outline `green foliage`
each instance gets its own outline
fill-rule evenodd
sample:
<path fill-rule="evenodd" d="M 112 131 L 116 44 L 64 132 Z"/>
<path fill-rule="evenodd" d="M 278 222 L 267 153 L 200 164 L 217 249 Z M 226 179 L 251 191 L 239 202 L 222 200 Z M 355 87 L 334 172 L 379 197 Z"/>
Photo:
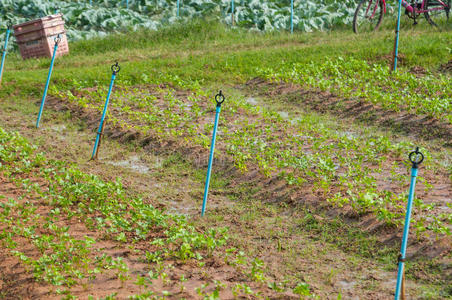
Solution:
<path fill-rule="evenodd" d="M 227 228 L 210 228 L 202 232 L 189 223 L 185 216 L 169 214 L 155 208 L 138 197 L 128 195 L 119 180 L 114 182 L 103 181 L 99 177 L 85 173 L 74 167 L 60 161 L 48 160 L 17 133 L 9 133 L 0 128 L 0 175 L 9 177 L 16 186 L 24 191 L 18 199 L 0 197 L 0 222 L 6 226 L 0 233 L 0 242 L 30 270 L 36 279 L 60 287 L 57 292 L 67 299 L 75 297 L 68 291 L 72 286 L 83 285 L 95 279 L 98 274 L 110 269 L 121 282 L 131 281 L 141 288 L 147 288 L 152 285 L 152 280 L 159 279 L 165 284 L 170 281 L 167 271 L 172 266 L 163 264 L 164 260 L 176 261 L 183 264 L 190 260 L 197 260 L 202 266 L 206 257 L 224 253 L 232 261 L 231 265 L 255 282 L 265 282 L 262 260 L 256 258 L 250 261 L 243 252 L 236 252 L 235 248 L 223 250 L 228 241 Z M 86 236 L 79 238 L 72 237 L 69 226 L 61 226 L 61 218 L 69 220 L 76 218 L 78 223 L 82 221 L 88 228 L 99 233 L 102 239 L 131 245 L 134 252 L 142 254 L 142 261 L 148 261 L 153 267 L 146 277 L 139 275 L 133 280 L 127 262 L 123 257 L 114 257 L 98 251 L 96 238 Z M 197 290 L 206 299 L 219 299 L 219 292 L 227 286 L 219 281 L 214 281 L 215 287 L 212 293 L 203 292 L 203 286 Z M 24 243 L 32 245 L 39 254 L 31 256 L 21 250 Z M 252 293 L 248 285 L 244 284 L 233 288 L 234 292 Z M 130 299 L 146 299 L 152 296 L 157 299 L 152 292 L 146 291 Z M 134 249 L 133 245 L 138 242 L 146 242 L 148 251 Z M 48 209 L 48 214 L 36 214 L 38 207 Z M 32 198 L 41 199 L 39 203 L 27 200 Z M 170 296 L 169 292 L 162 291 L 163 297 Z M 104 299 L 115 299 L 113 294 Z M 36 183 L 35 178 L 39 178 L 40 184 Z M 181 276 L 181 283 L 187 280 Z"/>
<path fill-rule="evenodd" d="M 93 37 L 102 36 L 109 32 L 117 32 L 127 30 L 136 30 L 139 28 L 146 28 L 156 30 L 158 23 L 154 21 L 149 17 L 140 14 L 131 10 L 121 9 L 113 9 L 103 6 L 90 7 L 89 1 L 77 2 L 58 1 L 58 2 L 46 0 L 37 1 L 27 0 L 0 0 L 1 23 L 3 24 L 10 20 L 13 24 L 17 24 L 45 16 L 55 14 L 57 11 L 64 14 L 64 18 L 66 23 L 67 34 L 70 39 L 75 40 Z"/>
<path fill-rule="evenodd" d="M 351 58 L 345 59 L 340 57 L 334 60 L 328 59 L 323 63 L 313 62 L 306 64 L 284 64 L 278 69 L 259 69 L 258 73 L 265 78 L 276 81 L 294 82 L 306 87 L 319 89 L 323 91 L 327 90 L 345 98 L 354 98 L 372 103 L 392 111 L 401 112 L 405 111 L 418 115 L 424 115 L 448 122 L 452 124 L 452 88 L 449 83 L 451 78 L 442 74 L 428 74 L 424 76 L 418 77 L 411 73 L 402 71 L 396 72 L 390 72 L 387 66 L 379 64 L 370 64 L 364 60 Z"/>
<path fill-rule="evenodd" d="M 318 125 L 318 120 L 307 117 L 300 117 L 296 122 L 292 122 L 271 111 L 248 104 L 243 99 L 230 97 L 222 112 L 220 119 L 222 136 L 217 139 L 237 168 L 244 172 L 256 166 L 263 175 L 280 177 L 290 185 L 301 186 L 310 184 L 313 192 L 325 199 L 332 205 L 349 207 L 356 213 L 360 215 L 372 213 L 389 226 L 399 226 L 404 218 L 406 196 L 389 190 L 382 190 L 377 184 L 380 177 L 387 172 L 387 165 L 393 162 L 394 156 L 401 161 L 406 160 L 402 155 L 412 150 L 414 146 L 405 142 L 395 143 L 383 136 L 373 134 L 364 138 L 358 136 L 342 134 L 333 129 Z M 126 85 L 118 85 L 111 106 L 116 113 L 108 114 L 109 122 L 126 130 L 136 130 L 143 134 L 174 141 L 187 146 L 209 147 L 212 122 L 204 122 L 213 106 L 206 98 L 206 94 L 197 81 L 183 80 L 178 76 L 163 75 L 152 78 L 154 83 L 167 82 L 187 91 L 187 98 L 176 97 L 177 92 L 170 88 L 154 87 L 150 93 L 139 87 L 130 87 Z M 84 108 L 101 112 L 106 93 L 105 89 L 85 89 L 83 84 L 75 81 L 76 91 L 61 92 L 52 88 L 51 94 Z M 419 234 L 429 228 L 439 235 L 450 234 L 446 227 L 447 218 L 425 220 L 422 216 L 428 215 L 429 208 L 420 200 L 415 204 L 419 212 L 413 221 Z M 339 63 L 328 61 L 318 72 L 313 63 L 306 71 L 301 67 L 297 68 L 301 72 L 317 72 L 322 75 L 324 71 L 342 68 L 334 73 L 343 74 L 350 68 L 357 69 L 356 65 L 363 66 L 362 62 L 352 59 L 343 66 Z M 409 170 L 406 165 L 400 163 L 393 166 L 399 171 L 391 173 L 390 180 L 400 185 L 407 182 L 400 178 L 400 170 Z M 282 71 L 278 73 L 266 70 L 267 78 L 295 75 L 288 78 L 299 78 L 298 73 Z M 440 97 L 446 97 L 440 93 L 450 94 L 448 87 L 432 88 L 431 94 Z M 191 258 L 187 245 L 184 244 L 178 255 L 182 259 Z M 341 83 L 333 78 L 321 80 L 319 75 L 310 82 Z M 395 78 L 412 78 L 401 71 Z M 428 110 L 433 106 L 423 106 Z"/>
<path fill-rule="evenodd" d="M 293 290 L 294 293 L 299 295 L 302 296 L 312 296 L 309 285 L 306 283 L 302 282 L 298 284 Z"/>
<path fill-rule="evenodd" d="M 69 287 L 86 278 L 92 278 L 102 269 L 110 269 L 117 270 L 117 276 L 121 281 L 129 280 L 128 267 L 121 257 L 115 258 L 105 255 L 95 258 L 91 253 L 91 249 L 96 242 L 94 238 L 75 239 L 68 233 L 69 227 L 56 226 L 55 222 L 62 214 L 68 218 L 78 218 L 86 221 L 86 225 L 119 242 L 148 240 L 151 233 L 162 232 L 161 238 L 150 240 L 149 244 L 165 258 L 185 260 L 190 259 L 202 259 L 204 254 L 209 255 L 227 242 L 227 229 L 210 229 L 205 233 L 198 232 L 183 216 L 167 214 L 143 202 L 142 198 L 131 198 L 127 196 L 120 182 L 104 182 L 96 176 L 85 174 L 76 168 L 57 161 L 48 161 L 40 154 L 35 154 L 35 148 L 17 134 L 11 134 L 0 129 L 1 146 L 0 151 L 0 172 L 4 175 L 8 174 L 15 183 L 27 191 L 22 197 L 36 194 L 51 207 L 49 218 L 34 213 L 36 209 L 34 203 L 12 200 L 0 203 L 0 216 L 3 223 L 8 224 L 9 230 L 3 232 L 0 236 L 6 246 L 27 265 L 31 267 L 36 278 L 58 286 L 63 285 Z M 16 249 L 17 244 L 14 240 L 17 235 L 29 240 L 42 255 L 34 260 Z M 26 177 L 39 177 L 47 183 L 43 187 L 35 183 Z M 39 234 L 39 228 L 49 233 Z"/>
<path fill-rule="evenodd" d="M 379 66 L 364 65 L 364 60 L 386 50 L 364 49 L 360 38 L 361 49 L 355 51 L 359 59 L 346 59 L 343 67 L 337 57 L 308 67 L 307 75 L 301 71 L 301 62 L 344 50 L 344 45 L 329 44 L 325 39 L 338 39 L 342 36 L 326 34 L 317 42 L 306 35 L 295 36 L 297 43 L 313 43 L 313 47 L 263 50 L 259 47 L 294 41 L 282 35 L 252 35 L 243 31 L 228 31 L 225 26 L 191 22 L 187 29 L 183 24 L 157 32 L 138 31 L 139 43 L 132 45 L 133 35 L 110 36 L 103 40 L 77 42 L 73 56 L 61 61 L 51 93 L 61 99 L 91 110 L 101 111 L 106 93 L 105 88 L 91 89 L 106 78 L 103 51 L 111 45 L 113 50 L 146 48 L 145 52 L 154 53 L 149 47 L 179 47 L 197 51 L 208 44 L 215 45 L 215 53 L 202 52 L 200 57 L 150 59 L 145 55 L 137 61 L 129 61 L 118 79 L 112 106 L 114 110 L 108 117 L 116 125 L 191 146 L 208 148 L 212 126 L 209 121 L 205 126 L 196 120 L 211 118 L 214 105 L 205 98 L 211 95 L 199 87 L 211 81 L 217 82 L 226 78 L 235 83 L 258 73 L 273 78 L 276 73 L 282 79 L 295 82 L 295 76 L 319 78 L 323 87 L 353 93 L 341 84 L 341 72 L 357 72 L 358 77 L 348 83 L 363 87 L 371 75 L 380 76 L 387 73 L 378 70 Z M 91 257 L 96 241 L 67 237 L 65 228 L 57 229 L 50 224 L 59 218 L 77 218 L 85 220 L 88 227 L 99 231 L 107 239 L 117 242 L 120 247 L 125 243 L 146 242 L 151 250 L 142 254 L 142 259 L 155 267 L 145 279 L 136 278 L 137 285 L 159 278 L 169 280 L 163 266 L 166 259 L 183 263 L 195 259 L 200 267 L 205 263 L 204 258 L 213 255 L 227 244 L 227 235 L 222 229 L 201 233 L 185 219 L 167 214 L 144 203 L 141 199 L 127 195 L 120 182 L 106 182 L 61 162 L 49 161 L 19 135 L 3 132 L 0 136 L 0 170 L 5 178 L 15 178 L 16 184 L 29 193 L 36 193 L 49 204 L 51 219 L 32 219 L 36 207 L 5 197 L 0 205 L 1 219 L 10 226 L 0 234 L 4 246 L 17 251 L 17 236 L 26 237 L 36 249 L 50 249 L 56 256 L 35 261 L 19 251 L 15 253 L 39 279 L 58 284 L 69 286 L 96 276 L 97 272 L 112 269 L 120 280 L 130 280 L 127 264 L 107 256 Z M 407 143 L 395 143 L 387 138 L 371 134 L 364 137 L 338 132 L 333 128 L 327 128 L 318 119 L 308 116 L 295 120 L 286 120 L 273 112 L 246 104 L 242 97 L 228 97 L 228 104 L 223 107 L 219 143 L 238 168 L 244 171 L 256 167 L 266 176 L 277 175 L 291 185 L 308 186 L 332 205 L 350 206 L 356 214 L 374 213 L 380 220 L 390 225 L 399 225 L 403 218 L 405 193 L 397 194 L 378 189 L 378 178 L 384 176 L 396 186 L 406 189 L 408 167 L 401 162 L 414 145 Z M 41 92 L 43 68 L 47 61 L 31 61 L 16 63 L 15 69 L 24 69 L 10 72 L 20 95 L 37 94 Z M 414 225 L 419 235 L 429 230 L 439 235 L 450 234 L 451 215 L 444 214 L 433 217 L 430 213 L 432 205 L 415 199 Z M 251 260 L 241 251 L 231 248 L 224 253 L 225 262 L 242 271 L 246 278 L 262 283 L 264 279 L 264 266 L 257 260 Z M 387 79 L 398 81 L 389 87 L 392 94 L 398 85 L 411 96 L 413 92 L 402 87 L 406 84 L 435 85 L 426 95 L 451 95 L 447 86 L 436 86 L 444 77 L 430 75 L 418 81 L 405 74 L 397 74 Z M 233 288 L 235 294 L 251 295 L 255 292 L 244 282 Z M 28 179 L 23 179 L 28 173 L 43 179 L 48 186 L 40 187 Z M 230 44 L 235 48 L 251 48 L 244 52 L 216 53 Z M 421 62 L 434 58 L 436 63 L 445 57 L 433 52 Z M 434 116 L 445 120 L 450 111 L 447 107 Z M 37 226 L 46 226 L 51 234 L 36 234 Z M 385 108 L 413 109 L 401 102 Z M 275 291 L 282 291 L 282 286 L 274 281 L 267 285 Z M 3 85 L 2 95 L 14 90 L 11 85 Z M 420 114 L 429 113 L 429 107 L 420 103 Z M 380 85 L 370 90 L 386 97 Z M 181 89 L 191 95 L 183 98 L 177 95 Z M 68 255 L 75 255 L 76 266 L 67 259 Z M 293 78 L 278 73 L 291 72 L 295 65 Z M 158 106 L 158 97 L 164 98 L 165 106 Z M 74 245 L 66 255 L 62 249 L 69 245 Z M 147 84 L 146 90 L 130 86 Z M 410 43 L 411 54 L 416 51 L 415 43 Z M 81 60 L 84 53 L 97 54 Z M 150 294 L 144 293 L 136 299 L 146 299 Z M 78 251 L 86 253 L 88 258 L 77 256 Z M 287 63 L 278 69 L 282 57 Z M 376 39 L 373 45 L 382 44 L 382 39 Z M 26 224 L 18 223 L 18 213 Z M 160 85 L 157 91 L 147 85 Z M 45 267 L 50 261 L 57 268 Z M 210 291 L 204 296 L 215 296 L 215 292 Z M 313 71 L 318 65 L 321 71 L 317 74 Z M 434 168 L 428 159 L 425 166 Z M 154 231 L 160 234 L 157 239 L 152 235 Z M 166 84 L 178 90 L 163 88 Z M 414 103 L 421 101 L 414 94 Z M 366 71 L 353 70 L 362 67 Z"/>
<path fill-rule="evenodd" d="M 177 22 L 176 11 L 177 2 L 173 0 L 129 0 L 129 9 L 124 8 L 124 1 L 113 0 L 105 1 L 93 0 L 93 6 L 89 6 L 89 0 L 83 1 L 57 1 L 43 0 L 39 1 L 25 0 L 0 0 L 1 22 L 11 21 L 15 24 L 44 16 L 53 14 L 57 11 L 64 14 L 67 25 L 69 39 L 75 40 L 99 36 L 103 36 L 107 33 L 144 28 L 155 30 L 165 25 Z M 337 25 L 350 24 L 356 4 L 352 0 L 342 1 L 324 0 L 317 2 L 295 0 L 294 27 L 303 31 L 322 30 Z M 238 26 L 260 30 L 284 30 L 290 27 L 290 1 L 284 1 L 268 0 L 264 1 L 250 0 L 241 0 L 235 2 L 235 19 Z M 231 13 L 230 0 L 189 0 L 183 2 L 181 6 L 181 20 L 187 20 L 212 16 L 226 23 L 231 23 Z"/>

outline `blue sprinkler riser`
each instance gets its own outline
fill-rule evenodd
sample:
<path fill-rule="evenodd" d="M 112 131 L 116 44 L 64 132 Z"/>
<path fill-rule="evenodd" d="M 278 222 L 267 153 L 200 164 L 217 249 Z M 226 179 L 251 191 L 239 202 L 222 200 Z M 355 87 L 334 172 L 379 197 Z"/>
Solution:
<path fill-rule="evenodd" d="M 221 106 L 217 105 L 216 110 L 215 120 L 212 139 L 210 152 L 208 165 L 208 169 L 206 179 L 204 194 L 202 208 L 201 216 L 204 216 L 206 208 L 207 200 L 211 174 L 212 166 L 214 155 L 215 144 L 216 138 L 217 129 L 218 125 L 219 117 L 221 110 Z"/>
<path fill-rule="evenodd" d="M 398 11 L 397 23 L 396 34 L 396 39 L 394 53 L 394 62 L 393 71 L 396 71 L 397 69 L 397 60 L 398 54 L 399 36 L 400 26 L 401 12 L 402 0 L 399 0 Z"/>
<path fill-rule="evenodd" d="M 101 119 L 99 126 L 95 143 L 93 150 L 92 157 L 92 159 L 94 159 L 98 146 L 100 139 L 105 118 L 107 111 L 110 98 L 116 75 L 114 72 L 112 75 L 110 84 L 109 89 L 104 107 Z"/>
<path fill-rule="evenodd" d="M 234 0 L 231 0 L 231 25 L 234 25 L 234 9 L 235 11 L 234 4 Z"/>
<path fill-rule="evenodd" d="M 1 84 L 3 73 L 4 65 L 7 53 L 8 40 L 9 40 L 10 33 L 10 29 L 8 28 L 6 32 L 6 36 L 2 58 L 0 68 L 0 82 Z"/>
<path fill-rule="evenodd" d="M 404 260 L 405 258 L 408 239 L 411 216 L 412 206 L 413 201 L 416 182 L 417 172 L 418 174 L 418 168 L 412 168 L 411 175 L 411 180 L 409 193 L 407 207 L 405 222 L 402 241 L 401 250 L 401 259 Z M 398 265 L 398 271 L 396 289 L 395 296 L 395 300 L 399 300 L 404 270 L 404 262 L 399 260 Z"/>
<path fill-rule="evenodd" d="M 55 43 L 54 49 L 48 74 L 46 83 L 43 95 L 41 102 L 40 108 L 36 124 L 36 128 L 39 128 L 40 121 L 42 116 L 44 106 L 47 94 L 50 81 L 52 73 L 54 62 L 56 55 L 58 47 L 58 43 Z"/>
<path fill-rule="evenodd" d="M 181 16 L 180 15 L 180 0 L 177 0 L 177 17 Z"/>
<path fill-rule="evenodd" d="M 293 25 L 294 9 L 294 0 L 291 0 L 291 12 L 290 27 L 291 27 L 290 29 L 291 33 L 293 33 L 294 23 Z"/>

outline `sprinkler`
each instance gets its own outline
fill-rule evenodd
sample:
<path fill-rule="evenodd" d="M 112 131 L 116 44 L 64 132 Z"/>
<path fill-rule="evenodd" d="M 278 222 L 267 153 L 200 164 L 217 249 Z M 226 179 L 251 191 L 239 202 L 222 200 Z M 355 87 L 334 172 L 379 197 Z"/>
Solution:
<path fill-rule="evenodd" d="M 209 158 L 207 174 L 206 178 L 204 194 L 202 208 L 201 216 L 204 216 L 206 208 L 208 193 L 209 186 L 210 182 L 211 172 L 214 154 L 216 136 L 220 112 L 221 112 L 221 106 L 222 104 L 225 100 L 225 98 L 221 90 L 220 90 L 218 94 L 215 96 L 216 105 L 216 109 L 215 120 L 213 131 L 211 146 Z"/>
<path fill-rule="evenodd" d="M 399 254 L 398 261 L 398 271 L 396 287 L 395 296 L 395 300 L 400 300 L 400 294 L 402 294 L 402 299 L 405 299 L 404 292 L 404 265 L 406 258 L 406 251 L 409 232 L 410 222 L 411 217 L 412 203 L 414 198 L 414 194 L 417 174 L 418 172 L 418 166 L 422 163 L 424 159 L 424 155 L 419 151 L 419 147 L 414 151 L 409 154 L 409 159 L 412 164 L 411 175 L 411 180 L 408 199 L 405 221 L 400 256 Z"/>
<path fill-rule="evenodd" d="M 397 69 L 398 52 L 399 38 L 400 24 L 401 12 L 402 0 L 399 0 L 398 7 L 398 11 L 397 24 L 396 26 L 394 46 L 393 53 L 393 62 L 391 67 L 391 71 L 396 71 Z"/>
<path fill-rule="evenodd" d="M 6 59 L 8 42 L 11 30 L 12 25 L 11 23 L 7 26 L 5 42 L 3 50 L 2 58 L 0 66 L 0 85 L 1 85 L 3 73 L 4 65 Z"/>
<path fill-rule="evenodd" d="M 95 143 L 92 154 L 91 160 L 94 160 L 98 158 L 98 150 L 100 146 L 102 137 L 103 135 L 104 127 L 104 123 L 111 94 L 115 79 L 117 74 L 120 70 L 120 67 L 117 61 L 115 64 L 111 66 L 112 75 L 108 93 L 107 96 L 103 111 L 98 130 Z"/>
<path fill-rule="evenodd" d="M 40 107 L 36 124 L 36 128 L 39 128 L 39 126 L 42 115 L 47 94 L 50 81 L 54 64 L 54 62 L 56 55 L 58 47 L 58 45 L 61 41 L 61 37 L 59 33 L 56 38 L 55 36 L 54 43 L 55 41 L 53 53 L 49 70 L 45 87 Z"/>
<path fill-rule="evenodd" d="M 235 10 L 234 7 L 235 1 L 233 0 L 231 0 L 231 25 L 233 26 L 235 25 L 234 10 Z"/>

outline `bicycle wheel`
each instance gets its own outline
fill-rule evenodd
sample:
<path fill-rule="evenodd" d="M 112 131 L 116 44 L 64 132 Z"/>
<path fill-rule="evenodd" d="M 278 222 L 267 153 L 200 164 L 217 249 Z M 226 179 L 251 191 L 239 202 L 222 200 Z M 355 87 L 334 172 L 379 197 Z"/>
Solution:
<path fill-rule="evenodd" d="M 451 2 L 452 1 L 442 0 L 442 4 L 440 1 L 436 0 L 427 0 L 424 9 L 428 10 L 423 14 L 428 22 L 432 25 L 437 27 L 440 25 L 445 25 L 448 21 L 450 12 Z M 447 4 L 447 8 L 446 6 L 445 8 L 443 3 Z"/>
<path fill-rule="evenodd" d="M 378 29 L 381 23 L 383 16 L 383 5 L 382 1 L 378 0 L 362 0 L 359 4 L 355 12 L 353 20 L 353 31 L 356 33 L 365 32 L 369 32 L 374 31 Z"/>

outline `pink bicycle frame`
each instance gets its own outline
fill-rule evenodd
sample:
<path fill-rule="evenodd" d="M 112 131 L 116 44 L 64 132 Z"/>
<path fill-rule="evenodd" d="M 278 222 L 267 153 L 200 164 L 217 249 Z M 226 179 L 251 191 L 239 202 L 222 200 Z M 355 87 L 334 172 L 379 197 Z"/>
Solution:
<path fill-rule="evenodd" d="M 427 0 L 423 0 L 420 9 L 416 9 L 411 6 L 406 0 L 402 0 L 402 5 L 407 11 L 411 13 L 414 11 L 419 14 L 431 11 L 443 10 L 448 5 L 441 0 L 437 0 L 442 6 L 435 7 L 430 9 L 424 9 L 426 1 L 429 1 Z M 376 0 L 377 2 L 381 2 L 383 6 L 383 13 L 386 13 L 386 1 L 384 0 Z M 370 19 L 374 17 L 376 13 L 378 6 L 377 4 L 373 9 L 372 14 L 373 15 L 369 16 Z M 374 0 L 370 0 L 370 2 L 367 8 L 366 12 L 366 16 L 367 14 Z"/>
<path fill-rule="evenodd" d="M 378 2 L 382 2 L 383 8 L 383 13 L 386 13 L 386 5 L 385 0 L 375 0 Z M 375 7 L 373 9 L 372 15 L 368 18 L 370 19 L 374 18 L 376 12 L 378 7 L 378 5 L 375 5 Z M 369 11 L 369 9 L 372 4 L 372 1 L 374 0 L 370 0 L 369 4 L 366 10 L 366 16 Z"/>
<path fill-rule="evenodd" d="M 420 9 L 416 9 L 411 6 L 406 0 L 402 0 L 402 6 L 405 7 L 406 10 L 411 13 L 414 11 L 417 13 L 423 13 L 431 11 L 443 10 L 445 6 L 446 8 L 447 6 L 447 4 L 440 0 L 436 0 L 442 5 L 442 7 L 438 6 L 431 9 L 424 9 L 426 1 L 429 1 L 427 0 L 423 0 L 421 4 L 421 8 Z M 381 0 L 383 1 L 385 0 Z"/>

